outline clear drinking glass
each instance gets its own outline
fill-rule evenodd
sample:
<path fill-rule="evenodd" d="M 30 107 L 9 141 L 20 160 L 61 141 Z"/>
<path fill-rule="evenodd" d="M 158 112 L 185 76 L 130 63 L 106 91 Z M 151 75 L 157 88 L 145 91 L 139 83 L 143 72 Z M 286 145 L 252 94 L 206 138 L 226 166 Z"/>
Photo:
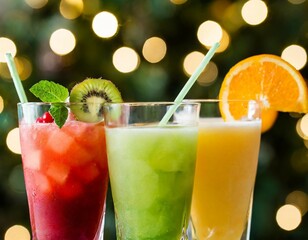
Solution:
<path fill-rule="evenodd" d="M 48 103 L 18 103 L 19 125 L 23 167 L 28 200 L 33 240 L 90 240 L 103 239 L 103 233 L 105 202 L 108 183 L 108 174 L 104 128 L 104 123 L 87 123 L 75 120 L 71 113 L 61 130 L 53 121 L 42 122 L 42 117 L 52 106 Z M 81 104 L 63 104 L 69 109 L 73 107 L 82 107 Z M 102 108 L 97 103 L 96 109 Z"/>
<path fill-rule="evenodd" d="M 260 108 L 258 102 L 252 101 L 231 101 L 227 102 L 228 106 L 243 109 L 243 115 L 236 120 L 223 120 L 221 115 L 219 106 L 221 102 L 217 100 L 194 100 L 193 102 L 201 102 L 198 147 L 191 214 L 192 234 L 192 239 L 197 240 L 203 240 L 207 239 L 216 240 L 248 240 L 250 231 L 250 223 L 253 192 L 257 168 L 261 131 Z"/>
<path fill-rule="evenodd" d="M 108 161 L 111 187 L 115 209 L 117 240 L 129 239 L 140 240 L 150 239 L 155 240 L 174 240 L 187 239 L 186 232 L 190 214 L 192 191 L 196 156 L 199 109 L 199 103 L 180 104 L 175 113 L 167 124 L 158 125 L 161 120 L 173 103 L 136 103 L 104 104 Z"/>

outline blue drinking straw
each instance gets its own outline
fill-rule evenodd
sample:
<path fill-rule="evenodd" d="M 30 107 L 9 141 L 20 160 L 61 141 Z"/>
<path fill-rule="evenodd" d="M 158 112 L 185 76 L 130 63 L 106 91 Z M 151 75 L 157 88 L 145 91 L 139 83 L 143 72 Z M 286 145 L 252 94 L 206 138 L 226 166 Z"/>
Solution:
<path fill-rule="evenodd" d="M 19 76 L 17 70 L 12 56 L 11 53 L 6 53 L 5 55 L 10 73 L 14 83 L 15 87 L 16 90 L 21 103 L 25 103 L 28 102 L 25 92 L 23 87 Z"/>
<path fill-rule="evenodd" d="M 188 80 L 174 101 L 176 103 L 170 107 L 167 112 L 162 119 L 159 124 L 159 126 L 162 126 L 166 124 L 172 115 L 173 115 L 177 108 L 181 103 L 186 95 L 197 79 L 209 62 L 212 57 L 214 56 L 215 52 L 220 45 L 217 41 L 210 49 L 201 62 L 195 71 Z"/>

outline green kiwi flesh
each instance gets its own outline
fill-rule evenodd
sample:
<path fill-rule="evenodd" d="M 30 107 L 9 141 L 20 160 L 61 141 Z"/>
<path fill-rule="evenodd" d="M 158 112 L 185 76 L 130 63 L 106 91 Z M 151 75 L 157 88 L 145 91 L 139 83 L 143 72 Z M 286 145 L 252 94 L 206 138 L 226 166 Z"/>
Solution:
<path fill-rule="evenodd" d="M 103 120 L 103 114 L 102 112 L 103 104 L 107 102 L 123 102 L 120 92 L 117 88 L 111 81 L 104 79 L 87 78 L 83 81 L 75 85 L 72 89 L 70 95 L 71 110 L 77 120 L 87 122 L 99 122 Z"/>

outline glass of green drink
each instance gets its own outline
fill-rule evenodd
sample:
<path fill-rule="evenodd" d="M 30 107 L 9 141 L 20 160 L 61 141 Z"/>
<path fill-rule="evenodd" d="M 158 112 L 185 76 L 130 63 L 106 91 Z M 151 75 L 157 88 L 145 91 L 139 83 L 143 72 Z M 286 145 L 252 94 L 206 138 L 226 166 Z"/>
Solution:
<path fill-rule="evenodd" d="M 158 124 L 168 110 L 175 103 L 151 102 L 147 103 L 117 103 L 105 104 L 104 108 L 105 126 L 107 146 L 108 162 L 111 186 L 115 209 L 117 236 L 117 240 L 146 240 L 174 240 L 187 239 L 186 231 L 189 219 L 195 166 L 198 128 L 199 108 L 199 103 L 190 103 L 180 104 L 170 119 L 166 124 Z"/>

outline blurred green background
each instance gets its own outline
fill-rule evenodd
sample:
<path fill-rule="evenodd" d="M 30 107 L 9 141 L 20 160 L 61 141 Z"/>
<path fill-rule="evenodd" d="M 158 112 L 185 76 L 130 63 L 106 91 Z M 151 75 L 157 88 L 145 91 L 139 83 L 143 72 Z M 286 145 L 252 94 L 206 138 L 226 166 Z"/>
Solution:
<path fill-rule="evenodd" d="M 267 53 L 283 56 L 295 65 L 306 80 L 308 76 L 307 56 L 308 42 L 308 2 L 304 0 L 239 1 L 223 0 L 56 0 L 0 0 L 0 239 L 13 240 L 14 238 L 4 237 L 7 231 L 18 224 L 30 229 L 27 203 L 24 186 L 18 138 L 16 105 L 19 100 L 4 59 L 4 54 L 7 50 L 13 53 L 29 101 L 38 101 L 27 90 L 35 83 L 42 79 L 55 81 L 71 89 L 73 85 L 87 77 L 100 77 L 110 79 L 117 85 L 126 101 L 156 101 L 173 100 L 212 43 L 218 39 L 221 43 L 219 51 L 188 94 L 188 98 L 216 98 L 224 76 L 235 63 L 247 57 L 258 54 Z M 279 113 L 274 126 L 262 135 L 262 139 L 256 183 L 251 232 L 251 240 L 275 239 L 308 240 L 308 218 L 306 213 L 308 209 L 308 120 L 303 121 L 299 114 Z M 105 239 L 115 239 L 112 201 L 109 195 L 108 201 Z"/>

